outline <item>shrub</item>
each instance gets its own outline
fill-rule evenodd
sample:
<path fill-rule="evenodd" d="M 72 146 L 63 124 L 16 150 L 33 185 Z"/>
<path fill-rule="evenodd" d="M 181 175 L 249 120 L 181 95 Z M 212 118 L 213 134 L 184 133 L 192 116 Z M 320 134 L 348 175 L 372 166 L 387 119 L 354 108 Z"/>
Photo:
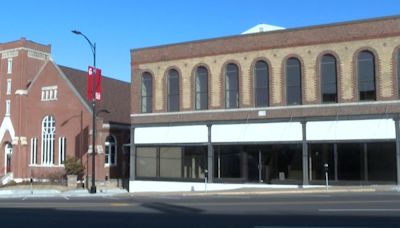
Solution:
<path fill-rule="evenodd" d="M 75 157 L 67 157 L 64 163 L 64 165 L 65 171 L 67 175 L 77 175 L 79 180 L 81 178 L 82 178 L 84 174 L 84 167 L 79 159 Z"/>

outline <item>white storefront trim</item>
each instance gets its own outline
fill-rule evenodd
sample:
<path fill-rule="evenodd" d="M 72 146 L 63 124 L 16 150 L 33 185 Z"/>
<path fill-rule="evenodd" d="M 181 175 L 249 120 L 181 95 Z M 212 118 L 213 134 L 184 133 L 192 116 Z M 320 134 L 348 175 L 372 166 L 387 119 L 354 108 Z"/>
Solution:
<path fill-rule="evenodd" d="M 393 119 L 370 119 L 368 120 L 354 120 L 332 121 L 317 121 L 307 122 L 306 127 L 307 134 L 306 135 L 307 140 L 362 140 L 369 139 L 373 140 L 382 139 L 396 139 L 395 130 L 395 123 Z"/>
<path fill-rule="evenodd" d="M 213 143 L 234 142 L 269 142 L 292 141 L 302 141 L 302 127 L 300 122 L 289 122 L 287 123 L 261 123 L 239 124 L 233 124 L 213 125 L 211 131 L 211 140 Z"/>
<path fill-rule="evenodd" d="M 283 189 L 281 188 L 294 189 L 299 188 L 299 185 L 284 185 L 262 184 L 236 184 L 214 183 L 207 183 L 207 187 L 204 182 L 185 182 L 163 181 L 141 181 L 137 180 L 135 181 L 129 181 L 129 192 L 137 193 L 138 192 L 199 192 L 209 191 L 230 190 L 244 188 L 251 188 L 270 189 L 276 188 Z"/>
<path fill-rule="evenodd" d="M 134 140 L 135 144 L 155 144 L 188 143 L 204 143 L 208 142 L 208 129 L 206 125 L 191 125 L 187 126 L 182 126 L 160 127 L 151 127 L 135 128 L 134 136 Z"/>

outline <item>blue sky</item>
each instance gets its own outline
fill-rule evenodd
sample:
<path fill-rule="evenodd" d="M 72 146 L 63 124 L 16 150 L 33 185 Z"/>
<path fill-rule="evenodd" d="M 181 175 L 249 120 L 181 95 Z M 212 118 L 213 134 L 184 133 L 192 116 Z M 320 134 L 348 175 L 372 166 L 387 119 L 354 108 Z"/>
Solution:
<path fill-rule="evenodd" d="M 73 34 L 69 31 L 76 29 L 81 31 L 97 44 L 97 66 L 102 69 L 103 74 L 120 80 L 130 81 L 130 49 L 225 36 L 236 35 L 257 24 L 264 23 L 291 28 L 395 15 L 400 15 L 400 0 L 337 0 L 333 1 L 313 0 L 287 0 L 283 1 L 261 0 L 203 0 L 199 1 L 189 0 L 59 0 L 13 0 L 1 2 L 0 7 L 2 13 L 0 23 L 1 28 L 0 43 L 16 40 L 23 37 L 36 42 L 52 45 L 52 55 L 57 64 L 84 70 L 92 63 L 92 56 L 88 45 L 84 39 Z"/>

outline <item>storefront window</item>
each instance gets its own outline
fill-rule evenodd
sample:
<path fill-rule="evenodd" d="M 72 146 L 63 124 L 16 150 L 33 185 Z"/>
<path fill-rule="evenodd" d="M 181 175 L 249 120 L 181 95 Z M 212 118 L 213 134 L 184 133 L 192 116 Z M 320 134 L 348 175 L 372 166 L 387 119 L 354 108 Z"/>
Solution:
<path fill-rule="evenodd" d="M 137 171 L 136 175 L 139 179 L 142 177 L 146 178 L 169 179 L 181 179 L 185 178 L 190 179 L 204 179 L 204 172 L 207 166 L 207 146 L 195 146 L 175 147 L 169 146 L 171 147 L 136 147 L 136 157 Z"/>
<path fill-rule="evenodd" d="M 156 177 L 157 171 L 156 167 L 157 161 L 157 148 L 155 147 L 142 147 L 136 149 L 136 168 L 137 176 L 142 177 Z"/>
<path fill-rule="evenodd" d="M 182 175 L 182 149 L 179 147 L 161 147 L 160 150 L 160 177 L 173 178 L 180 178 Z"/>

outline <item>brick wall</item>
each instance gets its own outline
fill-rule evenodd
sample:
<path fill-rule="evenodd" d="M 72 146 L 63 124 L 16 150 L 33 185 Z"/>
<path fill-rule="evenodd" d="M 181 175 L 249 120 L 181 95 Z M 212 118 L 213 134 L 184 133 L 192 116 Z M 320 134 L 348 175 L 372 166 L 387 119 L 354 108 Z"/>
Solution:
<path fill-rule="evenodd" d="M 294 56 L 298 57 L 302 64 L 303 104 L 314 104 L 320 102 L 319 76 L 317 74 L 319 66 L 319 59 L 322 54 L 333 53 L 337 57 L 338 71 L 339 100 L 343 102 L 350 102 L 358 100 L 355 71 L 357 54 L 362 50 L 369 50 L 375 53 L 378 100 L 394 99 L 396 95 L 394 88 L 394 70 L 392 66 L 394 53 L 400 43 L 399 38 L 381 38 L 369 40 L 355 41 L 287 48 L 213 56 L 143 64 L 138 65 L 136 76 L 132 78 L 134 87 L 133 92 L 133 99 L 139 99 L 138 89 L 140 84 L 139 75 L 145 71 L 152 72 L 154 77 L 154 112 L 165 112 L 166 93 L 165 89 L 166 83 L 165 79 L 166 73 L 172 66 L 181 73 L 181 110 L 194 110 L 193 97 L 194 88 L 193 83 L 193 69 L 201 63 L 209 69 L 210 91 L 210 109 L 224 108 L 224 98 L 223 94 L 224 84 L 224 68 L 227 63 L 233 62 L 239 65 L 240 73 L 240 93 L 241 107 L 254 107 L 252 86 L 253 69 L 254 61 L 261 58 L 266 59 L 270 64 L 270 79 L 271 106 L 279 106 L 285 104 L 285 63 L 288 58 Z M 135 114 L 139 112 L 138 105 L 132 109 Z"/>

